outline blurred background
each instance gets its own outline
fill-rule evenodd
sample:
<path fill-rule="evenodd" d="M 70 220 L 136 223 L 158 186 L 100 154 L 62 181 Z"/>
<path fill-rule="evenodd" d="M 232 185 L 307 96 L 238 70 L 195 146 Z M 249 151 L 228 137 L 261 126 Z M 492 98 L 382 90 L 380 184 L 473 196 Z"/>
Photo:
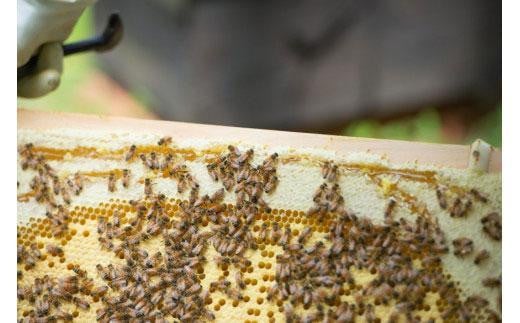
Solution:
<path fill-rule="evenodd" d="M 57 91 L 41 99 L 18 99 L 18 106 L 33 109 L 90 113 L 296 131 L 313 132 L 352 136 L 466 144 L 479 137 L 497 147 L 501 147 L 501 2 L 485 0 L 432 1 L 388 0 L 384 1 L 316 0 L 252 1 L 244 0 L 99 0 L 95 6 L 84 13 L 69 41 L 87 38 L 102 30 L 110 13 L 119 10 L 125 26 L 125 35 L 120 45 L 110 53 L 78 55 L 66 58 L 62 83 Z"/>

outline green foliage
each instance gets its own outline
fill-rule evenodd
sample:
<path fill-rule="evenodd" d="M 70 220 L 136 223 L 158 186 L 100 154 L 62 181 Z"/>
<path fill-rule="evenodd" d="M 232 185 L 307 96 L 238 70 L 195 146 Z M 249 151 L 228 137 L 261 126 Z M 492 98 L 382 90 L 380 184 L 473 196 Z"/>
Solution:
<path fill-rule="evenodd" d="M 421 111 L 416 116 L 402 120 L 391 121 L 384 124 L 373 120 L 362 120 L 351 123 L 344 131 L 343 134 L 348 136 L 378 138 L 402 140 L 408 140 L 428 142 L 439 142 L 441 138 L 441 129 L 442 125 L 440 117 L 436 110 L 430 108 Z"/>
<path fill-rule="evenodd" d="M 344 135 L 358 137 L 372 137 L 376 136 L 377 130 L 379 126 L 377 122 L 372 120 L 361 120 L 356 122 L 351 123 L 343 132 Z"/>
<path fill-rule="evenodd" d="M 468 144 L 479 138 L 485 141 L 495 147 L 501 147 L 502 141 L 502 113 L 501 105 L 498 105 L 495 109 L 491 111 L 484 116 L 470 128 L 466 141 Z"/>
<path fill-rule="evenodd" d="M 422 111 L 418 114 L 416 118 L 412 120 L 414 128 L 414 140 L 422 141 L 427 142 L 440 142 L 441 140 L 442 122 L 440 116 L 436 110 L 430 108 Z"/>

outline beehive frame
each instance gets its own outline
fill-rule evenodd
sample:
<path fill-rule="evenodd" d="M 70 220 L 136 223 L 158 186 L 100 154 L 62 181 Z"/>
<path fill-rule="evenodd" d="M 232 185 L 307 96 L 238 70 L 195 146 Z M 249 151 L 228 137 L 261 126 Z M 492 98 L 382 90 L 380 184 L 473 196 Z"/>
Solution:
<path fill-rule="evenodd" d="M 438 215 L 442 225 L 465 225 L 469 228 L 447 229 L 448 236 L 453 237 L 472 230 L 480 233 L 468 255 L 453 256 L 454 245 L 448 241 L 451 254 L 443 255 L 442 278 L 454 284 L 438 286 L 449 290 L 461 302 L 468 302 L 468 315 L 476 319 L 491 320 L 499 316 L 497 288 L 480 287 L 467 290 L 470 285 L 485 278 L 500 275 L 500 243 L 486 237 L 482 232 L 481 218 L 500 212 L 500 151 L 492 150 L 487 174 L 466 170 L 470 156 L 470 147 L 361 139 L 180 123 L 19 111 L 19 144 L 34 142 L 35 152 L 44 155 L 45 159 L 59 170 L 62 161 L 70 176 L 78 159 L 124 160 L 134 136 L 144 143 L 137 145 L 136 154 L 156 152 L 160 159 L 169 152 L 199 171 L 193 171 L 201 185 L 200 195 L 213 193 L 221 187 L 222 181 L 205 185 L 210 175 L 202 175 L 200 168 L 229 153 L 227 145 L 237 145 L 243 154 L 249 147 L 254 149 L 254 165 L 261 164 L 276 152 L 279 184 L 272 195 L 264 194 L 265 203 L 246 228 L 253 234 L 255 249 L 247 247 L 245 253 L 250 263 L 241 267 L 223 263 L 217 267 L 212 261 L 218 253 L 213 242 L 204 247 L 205 265 L 194 267 L 202 290 L 213 292 L 203 300 L 208 311 L 191 318 L 208 319 L 213 315 L 219 320 L 269 321 L 290 319 L 291 307 L 297 317 L 320 320 L 325 315 L 351 315 L 365 320 L 385 321 L 394 315 L 403 320 L 406 313 L 394 314 L 396 303 L 376 299 L 367 285 L 380 274 L 374 267 L 351 268 L 352 281 L 345 280 L 335 291 L 338 296 L 308 304 L 305 294 L 299 298 L 287 297 L 280 291 L 272 297 L 266 297 L 276 284 L 280 285 L 288 278 L 276 271 L 283 263 L 284 248 L 297 248 L 290 243 L 280 243 L 281 237 L 261 239 L 265 222 L 272 236 L 274 223 L 279 223 L 282 236 L 286 227 L 290 227 L 294 243 L 299 237 L 309 249 L 317 240 L 323 240 L 343 214 L 345 230 L 355 228 L 363 230 L 365 216 L 375 228 L 366 239 L 375 240 L 384 233 L 384 216 L 390 207 L 409 224 L 420 217 L 436 223 Z M 146 170 L 146 163 L 133 156 L 132 181 L 139 188 L 130 193 L 122 185 L 122 168 L 96 167 L 81 172 L 92 182 L 85 190 L 107 190 L 106 183 L 111 175 L 117 182 L 112 200 L 81 205 L 75 202 L 76 197 L 72 194 L 68 227 L 57 242 L 50 231 L 52 227 L 33 200 L 34 196 L 19 190 L 19 243 L 29 249 L 33 241 L 42 255 L 34 267 L 25 272 L 23 263 L 18 267 L 23 271 L 19 286 L 31 285 L 35 275 L 49 274 L 54 277 L 77 275 L 72 271 L 79 263 L 97 288 L 105 283 L 96 270 L 96 259 L 82 259 L 79 249 L 92 250 L 84 254 L 99 254 L 101 259 L 109 259 L 110 252 L 100 247 L 96 230 L 98 216 L 104 216 L 110 223 L 115 209 L 121 211 L 121 223 L 128 223 L 135 210 L 128 200 L 142 198 L 146 178 L 164 177 L 172 183 L 157 184 L 154 194 L 164 191 L 168 198 L 164 205 L 167 214 L 171 215 L 170 231 L 183 201 L 189 199 L 189 193 L 177 194 L 174 190 L 161 188 L 178 185 L 174 178 L 169 179 L 161 172 Z M 423 297 L 412 313 L 424 320 L 431 317 L 460 318 L 461 313 L 435 295 L 440 292 L 432 286 Z M 323 181 L 330 189 L 338 182 L 341 211 L 306 214 L 313 206 L 312 196 Z M 102 297 L 110 295 L 96 296 L 90 291 L 82 296 L 92 305 L 90 311 L 83 310 L 72 302 L 64 302 L 63 308 L 73 314 L 76 321 L 88 321 L 95 318 L 97 309 L 108 307 Z M 470 195 L 475 206 L 466 214 L 450 217 L 450 211 L 443 211 L 441 200 L 434 196 L 445 187 L 449 190 L 448 199 L 457 200 L 460 193 L 466 201 Z M 226 217 L 232 216 L 236 202 L 234 188 L 225 194 Z M 481 249 L 489 249 L 493 255 L 481 265 L 471 265 Z M 30 304 L 24 299 L 19 304 L 19 319 L 31 317 Z M 233 295 L 235 290 L 241 291 L 235 279 L 238 271 L 242 272 L 246 287 L 239 299 Z M 165 241 L 155 238 L 143 243 L 151 255 Z M 338 166 L 338 177 L 321 178 L 321 168 Z M 63 256 L 46 251 L 46 246 L 53 241 L 64 248 Z M 424 250 L 408 251 L 416 257 L 410 264 L 425 260 Z M 174 143 L 159 147 L 156 141 L 165 136 L 171 136 Z M 231 291 L 219 290 L 219 279 L 232 282 Z M 104 145 L 103 149 L 85 148 L 87 141 Z M 469 269 L 476 274 L 472 279 L 458 279 Z M 306 228 L 311 228 L 312 234 L 309 240 L 300 236 Z M 487 302 L 483 309 L 474 309 L 472 303 Z M 199 226 L 209 228 L 212 220 L 204 219 Z M 475 290 L 483 291 L 483 299 L 473 298 Z M 121 261 L 114 259 L 113 264 L 122 266 L 125 256 Z M 365 213 L 373 202 L 373 214 Z M 61 147 L 62 142 L 79 147 Z M 100 141 L 100 133 L 109 136 Z M 122 294 L 114 288 L 113 295 Z M 27 188 L 27 183 L 21 183 L 22 189 Z M 431 272 L 439 274 L 432 266 Z M 190 318 L 179 316 L 182 321 Z"/>

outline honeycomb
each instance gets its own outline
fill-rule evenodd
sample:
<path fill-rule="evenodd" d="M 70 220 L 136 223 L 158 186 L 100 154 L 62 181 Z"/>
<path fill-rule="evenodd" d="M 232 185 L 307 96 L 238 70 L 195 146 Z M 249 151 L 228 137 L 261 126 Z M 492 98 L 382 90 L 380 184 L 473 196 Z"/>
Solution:
<path fill-rule="evenodd" d="M 284 147 L 260 147 L 239 143 L 189 142 L 148 134 L 102 133 L 94 131 L 40 131 L 20 129 L 18 135 L 18 321 L 139 322 L 193 321 L 242 322 L 420 322 L 501 321 L 501 175 L 421 165 L 394 165 L 380 156 L 360 154 L 341 159 L 327 151 L 299 151 Z"/>

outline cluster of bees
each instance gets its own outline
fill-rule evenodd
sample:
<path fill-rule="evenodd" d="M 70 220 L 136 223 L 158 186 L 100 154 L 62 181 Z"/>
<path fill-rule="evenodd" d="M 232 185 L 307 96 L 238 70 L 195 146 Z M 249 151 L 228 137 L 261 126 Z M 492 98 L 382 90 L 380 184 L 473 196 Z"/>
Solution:
<path fill-rule="evenodd" d="M 144 201 L 133 201 L 137 211 L 136 217 L 130 220 L 130 224 L 122 227 L 117 214 L 110 223 L 101 217 L 98 224 L 98 231 L 100 244 L 125 260 L 125 265 L 96 265 L 98 273 L 112 291 L 112 295 L 101 298 L 104 307 L 97 310 L 97 320 L 103 322 L 124 322 L 130 320 L 155 320 L 155 322 L 166 322 L 165 316 L 170 315 L 182 321 L 192 321 L 198 319 L 214 319 L 214 314 L 203 306 L 209 296 L 209 292 L 203 292 L 196 270 L 205 260 L 203 254 L 208 236 L 208 232 L 200 232 L 198 219 L 192 217 L 188 207 L 179 221 L 174 223 L 164 211 L 164 196 L 158 195 L 151 200 L 152 206 L 146 207 Z M 165 250 L 164 254 L 159 251 L 152 254 L 140 247 L 141 242 L 160 235 L 164 242 Z M 162 304 L 161 310 L 157 307 Z M 172 229 L 168 230 L 171 224 Z"/>
<path fill-rule="evenodd" d="M 40 154 L 33 152 L 34 145 L 30 143 L 20 149 L 20 153 L 22 170 L 30 170 L 35 171 L 39 174 L 33 177 L 30 183 L 30 188 L 34 191 L 35 200 L 41 203 L 45 203 L 50 210 L 57 208 L 60 201 L 56 198 L 61 195 L 61 199 L 64 204 L 70 205 L 71 201 L 71 193 L 75 195 L 79 195 L 83 189 L 83 177 L 78 173 L 74 174 L 71 178 L 60 179 L 56 172 L 46 161 L 44 157 Z"/>
<path fill-rule="evenodd" d="M 114 172 L 110 172 L 108 176 L 108 191 L 113 192 L 117 191 L 117 185 L 118 175 Z M 121 181 L 122 185 L 124 188 L 128 188 L 130 184 L 130 178 L 131 174 L 130 170 L 126 169 L 124 169 L 120 172 L 122 173 L 121 177 Z"/>
<path fill-rule="evenodd" d="M 78 308 L 84 310 L 89 310 L 90 305 L 85 296 L 95 295 L 104 292 L 105 287 L 94 288 L 94 284 L 92 279 L 87 277 L 87 273 L 78 266 L 73 268 L 75 275 L 58 278 L 51 277 L 47 274 L 41 278 L 35 278 L 33 285 L 19 287 L 17 293 L 18 300 L 26 300 L 35 307 L 30 311 L 24 321 L 29 322 L 53 322 L 62 321 L 69 322 L 73 320 L 73 315 L 63 308 L 65 304 L 72 304 Z"/>
<path fill-rule="evenodd" d="M 38 248 L 36 243 L 32 243 L 28 249 L 22 245 L 17 245 L 17 263 L 24 265 L 24 268 L 29 269 L 34 268 L 38 260 L 42 259 L 42 254 Z M 22 272 L 18 271 L 19 278 L 22 274 Z"/>
<path fill-rule="evenodd" d="M 309 322 L 326 321 L 353 322 L 361 316 L 366 322 L 378 322 L 373 305 L 389 305 L 391 301 L 395 302 L 394 310 L 389 317 L 389 322 L 398 322 L 403 315 L 410 322 L 421 322 L 420 318 L 412 313 L 425 308 L 425 295 L 435 289 L 445 301 L 446 306 L 441 313 L 441 319 L 468 322 L 474 317 L 472 311 L 488 304 L 487 300 L 477 295 L 470 296 L 465 302 L 461 302 L 456 288 L 452 282 L 448 282 L 439 269 L 442 262 L 440 256 L 449 250 L 445 237 L 437 224 L 419 216 L 413 224 L 401 218 L 397 220 L 392 218 L 392 210 L 396 202 L 391 199 L 385 212 L 385 225 L 375 225 L 366 218 L 360 218 L 341 207 L 342 200 L 335 197 L 340 194 L 336 181 L 340 175 L 332 162 L 328 162 L 323 165 L 322 173 L 326 182 L 321 185 L 314 196 L 315 206 L 311 207 L 309 214 L 314 214 L 320 211 L 325 214 L 334 210 L 336 218 L 331 222 L 326 240 L 330 242 L 328 247 L 321 241 L 309 244 L 311 230 L 304 230 L 293 243 L 290 239 L 282 242 L 284 253 L 277 256 L 276 283 L 269 289 L 268 300 L 283 299 L 285 317 L 288 322 Z M 341 296 L 351 292 L 343 285 L 356 286 L 350 268 L 368 271 L 377 275 L 368 285 L 360 290 L 354 289 L 354 302 L 342 301 Z M 423 269 L 416 269 L 412 261 L 417 258 L 421 259 Z M 316 308 L 303 315 L 298 315 L 296 310 L 300 305 L 305 310 Z M 497 314 L 489 311 L 490 319 L 500 320 Z M 327 202 L 333 200 L 333 207 Z M 427 322 L 435 322 L 434 317 Z"/>
<path fill-rule="evenodd" d="M 492 212 L 487 215 L 481 219 L 481 222 L 483 226 L 483 231 L 492 239 L 498 241 L 500 241 L 502 236 L 501 219 L 501 218 L 497 212 Z"/>
<path fill-rule="evenodd" d="M 500 321 L 498 314 L 488 308 L 489 302 L 476 294 L 463 300 L 455 284 L 447 279 L 442 270 L 441 256 L 449 252 L 450 246 L 435 220 L 419 217 L 412 221 L 394 217 L 393 211 L 397 203 L 396 199 L 390 198 L 384 214 L 384 223 L 380 225 L 347 211 L 338 181 L 342 170 L 332 161 L 323 162 L 322 170 L 323 182 L 312 196 L 314 204 L 306 214 L 329 228 L 323 238 L 313 239 L 313 228 L 307 227 L 297 233 L 288 226 L 282 227 L 277 222 L 263 223 L 255 235 L 252 227 L 262 214 L 272 212 L 263 195 L 274 193 L 278 183 L 277 169 L 278 154 L 274 153 L 257 165 L 253 164 L 254 151 L 229 146 L 227 153 L 210 162 L 206 167 L 210 177 L 224 186 L 211 194 L 201 196 L 199 184 L 183 163 L 177 162 L 173 154 L 137 154 L 137 146 L 133 145 L 124 153 L 123 160 L 127 162 L 140 161 L 146 169 L 176 181 L 179 194 L 189 189 L 189 199 L 181 202 L 174 218 L 167 210 L 165 195 L 154 191 L 152 177 L 143 180 L 144 193 L 142 199 L 130 201 L 133 216 L 123 223 L 120 212 L 115 209 L 110 218 L 102 216 L 98 218 L 97 233 L 100 248 L 125 261 L 120 264 L 96 265 L 97 273 L 105 285 L 97 286 L 80 267 L 73 267 L 75 275 L 61 278 L 38 277 L 31 286 L 19 286 L 18 298 L 29 302 L 35 308 L 21 321 L 34 322 L 71 321 L 74 317 L 60 305 L 70 303 L 82 310 L 89 310 L 89 297 L 98 297 L 102 303 L 95 316 L 99 322 L 165 322 L 171 317 L 182 322 L 214 320 L 215 315 L 208 307 L 211 292 L 221 292 L 237 303 L 244 300 L 244 273 L 253 264 L 244 256 L 248 250 L 257 250 L 259 244 L 267 241 L 281 248 L 281 253 L 276 256 L 275 283 L 267 289 L 267 301 L 279 304 L 287 322 L 354 322 L 361 319 L 367 322 L 380 322 L 375 310 L 378 305 L 394 306 L 388 322 L 397 322 L 404 316 L 408 322 L 420 322 L 421 318 L 413 313 L 429 308 L 426 299 L 428 293 L 438 293 L 443 302 L 439 309 L 442 320 L 468 322 L 484 310 L 489 320 Z M 54 236 L 60 236 L 68 230 L 70 195 L 82 193 L 84 178 L 78 173 L 61 180 L 42 156 L 32 152 L 33 145 L 29 144 L 20 149 L 22 168 L 34 170 L 38 173 L 30 184 L 37 201 L 46 205 Z M 447 196 L 444 188 L 437 188 L 437 197 L 441 208 L 447 210 L 452 217 L 465 217 L 472 206 L 472 200 L 487 203 L 487 198 L 475 190 L 451 200 Z M 232 280 L 222 276 L 209 284 L 209 289 L 202 288 L 199 270 L 210 260 L 204 255 L 210 246 L 219 254 L 212 259 L 218 265 L 237 268 Z M 31 244 L 28 248 L 18 246 L 18 262 L 28 269 L 33 268 L 42 255 L 36 246 Z M 482 219 L 483 230 L 492 239 L 501 240 L 501 221 L 498 213 L 491 213 Z M 129 187 L 131 172 L 126 169 L 108 174 L 108 191 L 115 192 L 119 178 L 124 189 Z M 467 238 L 459 238 L 452 241 L 455 256 L 466 257 L 474 251 L 473 242 Z M 370 272 L 375 278 L 366 286 L 359 286 L 351 270 Z M 142 244 L 157 237 L 164 246 L 163 251 L 149 252 Z M 481 283 L 488 288 L 501 288 L 501 276 L 485 278 Z M 488 250 L 480 250 L 473 261 L 478 266 L 489 258 Z M 224 203 L 224 196 L 231 191 L 236 198 L 233 208 Z M 54 256 L 63 254 L 63 249 L 49 244 L 46 251 Z M 159 147 L 171 144 L 171 137 L 164 137 L 158 143 Z M 344 301 L 343 295 L 353 295 L 353 301 Z M 419 270 L 413 263 L 417 259 L 422 263 Z"/>
<path fill-rule="evenodd" d="M 163 321 L 169 315 L 182 321 L 214 319 L 214 314 L 204 306 L 209 298 L 209 291 L 204 291 L 196 271 L 205 262 L 204 251 L 210 243 L 220 255 L 216 260 L 220 263 L 228 263 L 243 268 L 252 265 L 243 256 L 247 248 L 255 248 L 255 241 L 249 228 L 262 206 L 267 206 L 261 196 L 263 192 L 270 193 L 274 188 L 273 180 L 276 176 L 275 164 L 277 155 L 270 156 L 262 165 L 255 167 L 251 166 L 252 150 L 242 153 L 236 147 L 230 146 L 228 154 L 220 158 L 214 165 L 208 165 L 208 171 L 211 175 L 213 166 L 227 175 L 224 179 L 219 173 L 214 176 L 215 181 L 222 181 L 224 186 L 211 195 L 199 196 L 199 186 L 187 171 L 185 165 L 173 165 L 171 155 L 166 156 L 164 162 L 158 162 L 156 154 L 140 157 L 147 169 L 164 171 L 177 180 L 179 193 L 185 190 L 184 182 L 190 189 L 189 200 L 181 203 L 177 221 L 172 221 L 165 211 L 165 195 L 153 193 L 151 181 L 147 178 L 144 183 L 145 199 L 131 202 L 137 213 L 126 226 L 122 226 L 117 212 L 111 222 L 101 217 L 98 226 L 99 241 L 102 247 L 123 256 L 127 264 L 118 266 L 111 265 L 105 266 L 98 264 L 97 269 L 102 278 L 117 295 L 102 298 L 104 307 L 97 312 L 97 320 L 102 321 L 123 321 L 131 319 Z M 221 279 L 210 284 L 213 291 L 219 290 L 238 302 L 243 298 L 238 289 L 245 289 L 240 270 L 236 275 L 237 288 L 231 288 L 231 282 Z M 165 248 L 165 255 L 159 252 L 149 255 L 147 251 L 139 247 L 140 243 L 161 235 Z M 226 206 L 223 202 L 225 190 L 230 191 L 234 186 L 237 199 L 236 207 L 225 217 Z M 204 220 L 212 224 L 210 231 L 200 231 Z M 136 148 L 131 147 L 124 157 L 131 161 Z M 169 140 L 162 140 L 159 144 L 164 145 Z M 158 304 L 163 305 L 159 311 Z"/>
<path fill-rule="evenodd" d="M 50 219 L 53 229 L 53 236 L 59 236 L 68 230 L 67 222 L 69 220 L 68 207 L 71 203 L 71 194 L 78 195 L 82 192 L 84 180 L 83 176 L 77 172 L 73 176 L 61 179 L 41 154 L 33 152 L 34 145 L 30 143 L 20 149 L 21 163 L 23 170 L 31 170 L 37 172 L 37 175 L 33 177 L 30 183 L 30 187 L 32 190 L 36 201 L 46 205 L 46 216 Z"/>
<path fill-rule="evenodd" d="M 446 193 L 446 188 L 437 187 L 436 193 L 440 208 L 447 211 L 452 218 L 462 218 L 467 216 L 475 201 L 483 203 L 488 203 L 488 199 L 481 193 L 475 189 L 472 189 L 466 193 L 459 194 L 453 199 L 451 205 Z M 492 212 L 481 218 L 482 230 L 490 239 L 497 241 L 501 241 L 501 216 L 496 212 Z M 453 242 L 454 254 L 458 257 L 463 258 L 472 253 L 474 249 L 473 241 L 467 237 L 456 238 Z M 486 250 L 481 250 L 476 256 L 474 261 L 477 265 L 489 257 L 489 252 Z"/>

